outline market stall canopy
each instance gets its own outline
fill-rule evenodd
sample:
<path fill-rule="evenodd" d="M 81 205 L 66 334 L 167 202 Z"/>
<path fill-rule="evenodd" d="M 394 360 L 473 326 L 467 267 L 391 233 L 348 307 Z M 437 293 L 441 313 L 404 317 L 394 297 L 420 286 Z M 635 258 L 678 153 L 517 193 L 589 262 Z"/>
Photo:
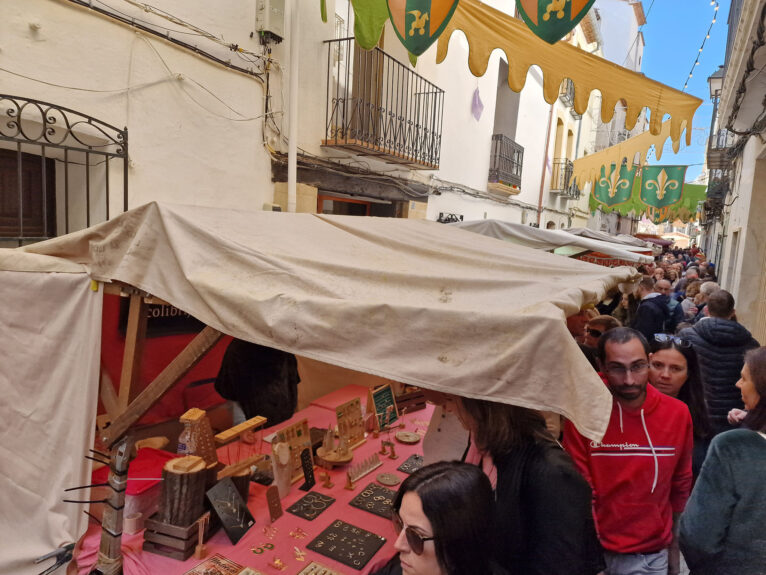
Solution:
<path fill-rule="evenodd" d="M 566 329 L 564 318 L 603 298 L 609 289 L 638 276 L 632 267 L 607 268 L 509 244 L 433 222 L 418 220 L 243 211 L 150 203 L 88 229 L 20 249 L 84 264 L 93 280 L 123 282 L 158 297 L 225 333 L 312 359 L 430 389 L 558 412 L 573 421 L 581 432 L 594 439 L 602 437 L 611 413 L 611 396 Z"/>
<path fill-rule="evenodd" d="M 629 246 L 638 247 L 651 250 L 652 246 L 646 242 L 636 237 L 625 234 L 618 234 L 614 235 L 604 232 L 587 228 L 568 228 L 563 230 L 571 234 L 587 238 L 609 242 L 613 242 Z"/>
<path fill-rule="evenodd" d="M 452 223 L 448 225 L 506 241 L 519 245 L 540 250 L 551 251 L 568 248 L 566 255 L 573 256 L 591 252 L 596 252 L 634 263 L 649 263 L 653 261 L 653 257 L 639 253 L 649 248 L 643 247 L 631 246 L 610 241 L 598 240 L 574 235 L 562 230 L 548 230 L 497 220 L 478 220 Z"/>
<path fill-rule="evenodd" d="M 520 20 L 475 0 L 461 0 L 453 16 L 438 41 L 437 63 L 446 58 L 450 38 L 455 31 L 460 30 L 466 35 L 469 47 L 469 67 L 474 76 L 482 76 L 487 70 L 490 54 L 496 49 L 502 49 L 508 61 L 508 84 L 513 91 L 520 92 L 524 86 L 529 68 L 537 64 L 544 74 L 543 89 L 545 100 L 552 105 L 558 97 L 560 88 L 566 77 L 574 83 L 574 110 L 582 115 L 586 110 L 591 92 L 597 89 L 602 94 L 601 115 L 604 124 L 612 119 L 616 103 L 621 102 L 626 106 L 625 127 L 629 130 L 634 127 L 642 109 L 646 107 L 650 109 L 650 133 L 661 136 L 663 117 L 669 113 L 669 136 L 677 147 L 682 131 L 686 127 L 686 145 L 691 144 L 691 130 L 693 115 L 703 101 L 695 97 L 660 83 L 564 42 L 551 45 L 539 38 Z"/>

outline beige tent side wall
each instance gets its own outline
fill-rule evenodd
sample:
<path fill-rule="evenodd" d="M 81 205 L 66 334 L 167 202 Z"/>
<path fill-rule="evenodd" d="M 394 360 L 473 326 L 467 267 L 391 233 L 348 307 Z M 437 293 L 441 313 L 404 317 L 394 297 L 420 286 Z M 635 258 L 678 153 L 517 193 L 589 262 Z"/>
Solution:
<path fill-rule="evenodd" d="M 0 258 L 0 295 L 0 333 L 4 335 L 0 353 L 0 479 L 2 503 L 0 575 L 32 575 L 41 572 L 41 567 L 32 563 L 33 559 L 49 552 L 64 543 L 76 541 L 86 529 L 87 521 L 82 505 L 63 503 L 66 488 L 90 484 L 91 467 L 84 450 L 93 443 L 97 402 L 103 292 L 92 290 L 89 277 L 84 273 L 65 273 L 8 271 Z M 74 492 L 73 499 L 89 499 L 89 489 Z"/>

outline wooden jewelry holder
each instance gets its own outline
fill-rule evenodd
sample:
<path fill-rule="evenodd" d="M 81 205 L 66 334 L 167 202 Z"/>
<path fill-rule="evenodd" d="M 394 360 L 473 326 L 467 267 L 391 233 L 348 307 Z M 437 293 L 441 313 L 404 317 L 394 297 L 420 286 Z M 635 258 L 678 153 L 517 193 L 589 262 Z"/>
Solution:
<path fill-rule="evenodd" d="M 163 483 L 159 511 L 145 522 L 143 550 L 180 560 L 186 560 L 195 552 L 195 545 L 201 545 L 204 538 L 210 532 L 209 523 L 205 522 L 202 539 L 199 535 L 198 521 L 205 515 L 204 502 L 207 479 L 207 466 L 205 460 L 198 456 L 189 455 L 166 462 L 162 472 Z"/>

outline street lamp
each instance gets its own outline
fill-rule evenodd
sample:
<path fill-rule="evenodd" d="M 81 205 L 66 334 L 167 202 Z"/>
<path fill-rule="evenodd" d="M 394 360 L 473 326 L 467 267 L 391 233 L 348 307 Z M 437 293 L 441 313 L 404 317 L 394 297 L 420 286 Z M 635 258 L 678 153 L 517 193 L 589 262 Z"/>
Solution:
<path fill-rule="evenodd" d="M 715 100 L 720 97 L 720 94 L 722 89 L 724 77 L 724 73 L 723 66 L 719 66 L 718 70 L 711 75 L 708 79 L 711 100 Z"/>

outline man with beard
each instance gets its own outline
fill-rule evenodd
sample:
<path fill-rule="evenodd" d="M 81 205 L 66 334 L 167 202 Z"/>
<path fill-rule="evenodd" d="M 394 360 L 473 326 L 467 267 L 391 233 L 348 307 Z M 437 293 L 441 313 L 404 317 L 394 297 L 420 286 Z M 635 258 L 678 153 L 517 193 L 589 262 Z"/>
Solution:
<path fill-rule="evenodd" d="M 599 538 L 604 549 L 607 566 L 606 575 L 675 574 L 679 573 L 679 558 L 673 527 L 676 519 L 683 510 L 691 490 L 693 438 L 691 416 L 685 404 L 660 392 L 648 384 L 649 366 L 647 340 L 638 332 L 628 328 L 616 328 L 603 334 L 598 345 L 600 367 L 613 397 L 612 412 L 607 430 L 601 442 L 591 441 L 582 436 L 571 423 L 567 422 L 564 433 L 564 447 L 571 455 L 578 469 L 590 484 L 594 493 L 594 510 Z"/>

